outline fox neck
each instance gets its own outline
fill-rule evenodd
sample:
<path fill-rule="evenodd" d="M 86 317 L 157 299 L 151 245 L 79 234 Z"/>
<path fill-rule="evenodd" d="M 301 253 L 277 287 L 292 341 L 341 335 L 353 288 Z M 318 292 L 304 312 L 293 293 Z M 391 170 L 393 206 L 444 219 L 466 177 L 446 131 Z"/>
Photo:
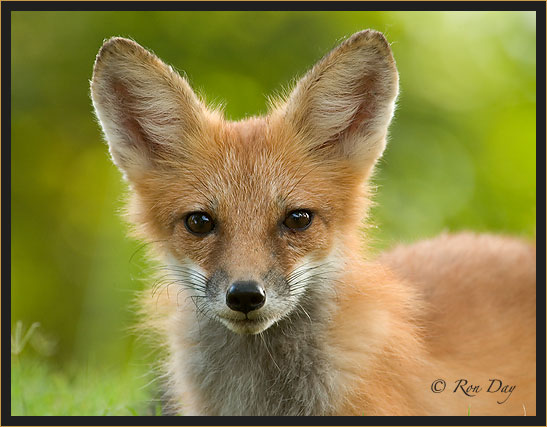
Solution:
<path fill-rule="evenodd" d="M 335 408 L 331 407 L 336 389 L 334 370 L 326 348 L 328 341 L 325 336 L 331 311 L 335 309 L 332 303 L 325 303 L 325 294 L 333 291 L 332 283 L 318 283 L 310 289 L 297 310 L 259 335 L 240 335 L 227 330 L 222 324 L 202 316 L 197 325 L 189 331 L 189 339 L 194 345 L 172 352 L 175 365 L 185 366 L 185 382 L 196 393 L 199 403 L 189 410 L 208 415 L 303 415 L 332 414 Z M 333 297 L 326 301 L 334 301 Z"/>

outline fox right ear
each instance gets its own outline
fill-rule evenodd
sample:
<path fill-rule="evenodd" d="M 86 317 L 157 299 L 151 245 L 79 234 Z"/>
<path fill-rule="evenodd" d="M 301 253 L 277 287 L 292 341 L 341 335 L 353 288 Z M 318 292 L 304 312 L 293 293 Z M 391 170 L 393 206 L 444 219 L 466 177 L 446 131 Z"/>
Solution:
<path fill-rule="evenodd" d="M 276 111 L 298 134 L 302 142 L 309 150 L 331 158 L 346 158 L 353 162 L 366 176 L 384 149 L 388 126 L 393 114 L 395 101 L 398 91 L 398 75 L 389 44 L 381 33 L 371 30 L 364 30 L 353 35 L 331 51 L 310 70 L 298 83 L 284 104 L 279 105 Z"/>
<path fill-rule="evenodd" d="M 96 114 L 109 144 L 110 152 L 115 163 L 129 180 L 137 179 L 139 174 L 152 166 L 156 167 L 175 155 L 183 155 L 187 148 L 183 143 L 190 135 L 198 132 L 202 124 L 205 107 L 192 90 L 186 80 L 152 53 L 131 40 L 115 37 L 106 41 L 100 49 L 95 62 L 91 84 L 91 95 Z"/>

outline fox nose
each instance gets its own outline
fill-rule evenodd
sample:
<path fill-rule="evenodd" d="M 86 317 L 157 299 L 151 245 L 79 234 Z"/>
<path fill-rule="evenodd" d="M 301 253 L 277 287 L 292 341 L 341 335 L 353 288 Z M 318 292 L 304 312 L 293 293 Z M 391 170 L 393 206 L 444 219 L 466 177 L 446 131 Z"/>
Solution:
<path fill-rule="evenodd" d="M 251 311 L 258 309 L 264 305 L 266 297 L 264 289 L 255 281 L 236 281 L 229 288 L 226 295 L 226 303 L 231 310 L 242 312 L 246 314 Z"/>

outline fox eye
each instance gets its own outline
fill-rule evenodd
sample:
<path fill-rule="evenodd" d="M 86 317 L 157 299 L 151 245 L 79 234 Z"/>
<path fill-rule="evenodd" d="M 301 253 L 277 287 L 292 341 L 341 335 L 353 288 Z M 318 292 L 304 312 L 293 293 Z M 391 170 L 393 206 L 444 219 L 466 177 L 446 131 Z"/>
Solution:
<path fill-rule="evenodd" d="M 192 233 L 198 235 L 204 235 L 210 233 L 214 227 L 214 223 L 210 215 L 204 212 L 194 212 L 187 215 L 185 220 L 185 224 L 188 230 Z"/>
<path fill-rule="evenodd" d="M 313 215 L 310 211 L 306 210 L 294 210 L 289 213 L 286 217 L 283 223 L 287 228 L 295 230 L 303 230 L 307 228 L 311 223 Z"/>

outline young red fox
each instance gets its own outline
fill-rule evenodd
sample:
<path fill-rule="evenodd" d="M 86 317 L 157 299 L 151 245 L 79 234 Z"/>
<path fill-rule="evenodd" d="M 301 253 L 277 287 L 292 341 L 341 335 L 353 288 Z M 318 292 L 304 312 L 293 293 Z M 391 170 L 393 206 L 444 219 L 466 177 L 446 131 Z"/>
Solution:
<path fill-rule="evenodd" d="M 186 415 L 464 415 L 535 415 L 535 246 L 513 238 L 470 234 L 447 235 L 391 251 L 373 261 L 364 259 L 359 227 L 369 204 L 367 182 L 384 148 L 398 90 L 398 74 L 390 48 L 382 33 L 368 30 L 356 33 L 320 60 L 297 84 L 285 100 L 272 103 L 269 115 L 236 122 L 225 121 L 220 111 L 209 109 L 177 72 L 135 42 L 120 37 L 106 40 L 96 59 L 91 86 L 92 100 L 114 160 L 131 187 L 130 217 L 140 238 L 152 243 L 163 270 L 159 288 L 144 300 L 148 326 L 158 331 L 169 350 L 165 370 L 171 411 Z"/>

